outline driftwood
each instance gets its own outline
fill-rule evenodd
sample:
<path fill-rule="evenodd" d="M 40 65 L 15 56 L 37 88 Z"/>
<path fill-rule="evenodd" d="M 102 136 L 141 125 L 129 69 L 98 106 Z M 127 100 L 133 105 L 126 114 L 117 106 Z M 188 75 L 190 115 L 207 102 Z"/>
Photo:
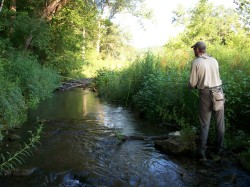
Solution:
<path fill-rule="evenodd" d="M 77 82 L 81 84 L 86 84 L 86 82 L 74 79 L 74 78 L 62 76 L 61 77 L 72 80 L 73 82 Z"/>
<path fill-rule="evenodd" d="M 89 79 L 85 78 L 87 79 L 76 80 L 72 78 L 68 77 L 64 77 L 64 78 L 71 79 L 70 81 L 62 82 L 61 82 L 62 84 L 63 85 L 56 90 L 63 91 L 65 91 L 70 90 L 74 88 L 80 87 L 84 89 L 88 87 L 91 84 L 92 80 L 93 79 Z"/>
<path fill-rule="evenodd" d="M 71 89 L 80 87 L 85 88 L 86 87 L 85 83 L 81 83 L 81 84 L 74 82 L 65 82 L 67 83 L 63 83 L 61 84 L 63 85 L 56 90 L 64 91 L 71 90 Z"/>
<path fill-rule="evenodd" d="M 154 136 L 124 136 L 126 135 L 122 136 L 120 139 L 123 141 L 132 140 L 145 140 L 143 141 L 148 140 L 165 140 L 169 138 L 169 137 L 168 135 Z"/>

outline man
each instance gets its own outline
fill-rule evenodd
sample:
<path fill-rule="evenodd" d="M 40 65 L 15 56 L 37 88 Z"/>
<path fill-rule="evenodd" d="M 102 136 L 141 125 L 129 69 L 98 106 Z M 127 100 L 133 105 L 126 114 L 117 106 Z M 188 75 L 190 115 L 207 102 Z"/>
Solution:
<path fill-rule="evenodd" d="M 223 148 L 224 134 L 225 129 L 224 118 L 224 97 L 222 87 L 221 88 L 222 83 L 219 72 L 219 67 L 218 63 L 216 59 L 206 54 L 206 46 L 204 42 L 200 41 L 193 45 L 192 47 L 194 51 L 196 58 L 192 63 L 189 84 L 189 88 L 197 88 L 199 91 L 199 114 L 200 130 L 198 150 L 198 154 L 201 159 L 204 160 L 206 159 L 206 146 L 208 135 L 211 117 L 212 111 L 214 112 L 215 116 L 217 133 L 216 134 L 216 142 L 217 154 L 221 154 Z"/>

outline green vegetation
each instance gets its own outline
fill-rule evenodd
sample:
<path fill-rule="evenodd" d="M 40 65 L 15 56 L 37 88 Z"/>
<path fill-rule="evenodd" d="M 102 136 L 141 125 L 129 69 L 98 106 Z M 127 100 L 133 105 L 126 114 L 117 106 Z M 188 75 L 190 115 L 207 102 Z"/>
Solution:
<path fill-rule="evenodd" d="M 191 91 L 187 87 L 191 62 L 194 57 L 193 52 L 190 47 L 195 42 L 201 39 L 207 43 L 208 47 L 208 53 L 213 56 L 218 60 L 220 67 L 221 77 L 223 81 L 223 86 L 226 98 L 226 146 L 228 150 L 242 152 L 239 157 L 245 167 L 249 164 L 249 149 L 249 139 L 246 135 L 250 118 L 250 61 L 249 30 L 245 27 L 241 26 L 238 15 L 232 10 L 214 7 L 205 0 L 201 0 L 194 8 L 185 12 L 177 11 L 174 21 L 185 25 L 185 29 L 182 33 L 165 45 L 165 53 L 159 57 L 149 53 L 142 58 L 139 58 L 127 68 L 119 71 L 102 70 L 98 72 L 95 83 L 100 95 L 112 100 L 119 101 L 127 106 L 129 105 L 142 114 L 148 119 L 153 121 L 170 122 L 180 125 L 183 131 L 190 135 L 190 126 L 199 129 L 199 125 L 197 117 L 197 109 L 198 103 L 197 91 Z M 209 137 L 215 137 L 215 129 L 212 127 Z"/>
<path fill-rule="evenodd" d="M 121 30 L 112 20 L 116 14 L 123 12 L 131 13 L 137 19 L 150 18 L 150 11 L 143 9 L 143 0 L 89 1 L 91 0 L 57 1 L 51 0 L 47 1 L 39 0 L 33 2 L 23 0 L 21 1 L 0 1 L 0 82 L 1 86 L 0 95 L 0 139 L 4 138 L 1 131 L 21 125 L 26 120 L 26 113 L 29 108 L 36 107 L 38 103 L 51 95 L 54 89 L 60 85 L 60 77 L 91 77 L 96 76 L 95 83 L 100 95 L 119 102 L 138 111 L 149 120 L 175 123 L 181 126 L 187 137 L 192 137 L 193 127 L 198 128 L 197 113 L 197 91 L 190 91 L 187 87 L 191 62 L 194 57 L 190 46 L 199 40 L 203 40 L 208 46 L 208 52 L 218 60 L 226 99 L 226 144 L 229 149 L 247 151 L 240 155 L 240 160 L 247 162 L 249 140 L 243 141 L 247 132 L 250 113 L 250 57 L 249 2 L 245 0 L 234 0 L 238 7 L 234 10 L 221 7 L 215 7 L 206 0 L 201 0 L 191 10 L 186 10 L 181 7 L 174 12 L 173 24 L 181 25 L 185 27 L 184 31 L 170 41 L 164 46 L 160 55 L 149 53 L 142 55 L 126 44 L 129 38 L 129 34 Z M 215 136 L 212 128 L 210 137 Z"/>
<path fill-rule="evenodd" d="M 97 69 L 100 69 L 108 64 L 113 67 L 121 66 L 121 59 L 128 59 L 120 52 L 129 47 L 122 42 L 126 40 L 127 36 L 126 32 L 121 32 L 117 25 L 112 22 L 112 18 L 119 12 L 124 11 L 132 13 L 138 18 L 147 16 L 147 10 L 144 15 L 140 14 L 142 7 L 142 0 L 135 0 L 127 1 L 123 0 L 108 2 L 100 1 L 84 1 L 78 0 L 70 2 L 68 1 L 47 1 L 39 0 L 34 3 L 26 0 L 22 1 L 0 1 L 0 81 L 1 85 L 0 96 L 0 138 L 3 138 L 1 131 L 21 125 L 26 119 L 26 113 L 28 109 L 36 107 L 38 103 L 51 95 L 53 91 L 59 86 L 61 77 L 90 77 L 95 75 Z M 114 59 L 120 64 L 114 65 Z M 138 8 L 133 6 L 137 2 Z"/>
<path fill-rule="evenodd" d="M 4 137 L 4 132 L 16 127 L 20 127 L 25 122 L 28 109 L 34 108 L 43 100 L 52 95 L 53 91 L 60 86 L 61 77 L 81 78 L 86 76 L 90 77 L 95 75 L 97 69 L 107 66 L 107 61 L 110 66 L 114 67 L 114 59 L 118 62 L 117 66 L 121 67 L 121 60 L 125 61 L 129 60 L 122 51 L 126 49 L 128 53 L 134 53 L 133 49 L 125 44 L 128 38 L 127 32 L 120 31 L 119 26 L 113 23 L 112 18 L 118 13 L 124 11 L 132 13 L 136 18 L 149 17 L 149 11 L 142 11 L 142 7 L 143 0 L 98 1 L 86 0 L 63 1 L 49 0 L 48 1 L 40 0 L 34 1 L 23 0 L 21 1 L 0 1 L 0 83 L 1 87 L 0 92 L 0 142 Z M 29 155 L 29 150 L 37 140 L 38 136 L 32 136 L 29 144 L 25 144 L 24 148 L 12 155 L 11 154 L 7 160 L 2 154 L 3 162 L 0 166 L 0 172 L 15 168 L 18 163 L 22 164 L 23 158 Z"/>
<path fill-rule="evenodd" d="M 24 143 L 24 146 L 19 148 L 21 149 L 19 150 L 12 155 L 9 152 L 7 158 L 6 160 L 6 157 L 2 154 L 1 153 L 0 171 L 0 175 L 6 175 L 6 174 L 10 175 L 12 171 L 24 163 L 26 158 L 32 155 L 32 150 L 36 148 L 35 144 L 36 144 L 39 142 L 41 133 L 42 131 L 42 126 L 41 124 L 38 128 L 36 133 L 34 134 L 30 131 L 29 131 L 31 135 L 31 138 L 30 138 L 28 143 Z"/>
<path fill-rule="evenodd" d="M 12 128 L 16 126 L 19 126 L 25 121 L 27 109 L 34 107 L 42 100 L 51 95 L 52 91 L 59 85 L 59 77 L 56 72 L 52 70 L 42 66 L 38 63 L 37 58 L 30 54 L 29 53 L 20 51 L 21 52 L 16 51 L 16 54 L 6 55 L 1 60 L 1 71 L 0 80 L 2 88 L 0 92 L 0 104 L 1 108 L 0 121 L 0 126 L 2 130 Z"/>

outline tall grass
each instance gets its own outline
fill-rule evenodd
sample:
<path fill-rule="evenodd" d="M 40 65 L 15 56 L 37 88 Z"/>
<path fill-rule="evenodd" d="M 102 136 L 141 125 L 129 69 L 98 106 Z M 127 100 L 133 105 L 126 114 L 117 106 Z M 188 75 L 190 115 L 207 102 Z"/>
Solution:
<path fill-rule="evenodd" d="M 191 121 L 196 115 L 197 107 L 197 93 L 190 91 L 187 87 L 189 72 L 187 65 L 183 65 L 182 68 L 173 65 L 171 61 L 168 61 L 167 68 L 163 58 L 157 57 L 150 53 L 141 58 L 138 59 L 127 68 L 116 72 L 104 69 L 98 72 L 95 83 L 98 88 L 98 91 L 100 95 L 105 97 L 110 100 L 117 100 L 124 104 L 132 106 L 141 113 L 151 120 L 174 121 L 179 124 L 185 121 Z"/>
<path fill-rule="evenodd" d="M 221 77 L 224 83 L 223 86 L 224 90 L 226 99 L 226 105 L 225 103 L 226 111 L 226 116 L 229 122 L 232 126 L 237 128 L 239 127 L 247 127 L 247 123 L 250 119 L 250 49 L 244 48 L 231 48 L 223 46 L 215 46 L 211 48 L 211 52 L 215 58 L 219 61 Z"/>
<path fill-rule="evenodd" d="M 129 105 L 143 114 L 150 120 L 176 123 L 184 128 L 192 126 L 199 127 L 198 116 L 198 95 L 197 90 L 189 90 L 187 87 L 191 65 L 191 62 L 194 57 L 193 52 L 181 49 L 174 51 L 167 51 L 165 55 L 161 57 L 157 57 L 151 54 L 148 54 L 132 63 L 129 67 L 119 71 L 102 70 L 98 72 L 95 82 L 100 95 L 112 100 L 117 100 L 125 105 Z M 226 97 L 225 112 L 226 120 L 227 146 L 233 141 L 234 134 L 229 131 L 235 132 L 246 127 L 248 123 L 250 114 L 250 78 L 249 70 L 250 64 L 249 60 L 250 52 L 246 50 L 239 52 L 235 47 L 234 49 L 223 46 L 216 46 L 207 52 L 215 57 L 219 63 L 221 75 L 223 82 L 223 86 Z M 211 129 L 212 136 L 215 136 L 215 130 Z"/>
<path fill-rule="evenodd" d="M 147 80 L 148 76 L 158 69 L 159 61 L 153 55 L 149 54 L 143 58 L 139 58 L 127 68 L 123 69 L 124 70 L 115 71 L 104 69 L 99 70 L 95 79 L 95 83 L 99 90 L 98 90 L 100 95 L 105 97 L 110 100 L 118 100 L 122 103 L 133 104 L 132 100 L 132 96 L 136 94 L 142 87 L 144 82 Z"/>

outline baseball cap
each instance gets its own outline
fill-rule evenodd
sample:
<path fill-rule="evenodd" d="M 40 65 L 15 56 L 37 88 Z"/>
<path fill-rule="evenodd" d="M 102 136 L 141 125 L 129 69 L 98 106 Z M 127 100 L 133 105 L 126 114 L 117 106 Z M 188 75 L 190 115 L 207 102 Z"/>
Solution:
<path fill-rule="evenodd" d="M 196 44 L 190 47 L 193 48 L 197 48 L 202 49 L 206 49 L 206 44 L 204 42 L 200 41 L 196 42 L 198 43 L 194 43 Z"/>

